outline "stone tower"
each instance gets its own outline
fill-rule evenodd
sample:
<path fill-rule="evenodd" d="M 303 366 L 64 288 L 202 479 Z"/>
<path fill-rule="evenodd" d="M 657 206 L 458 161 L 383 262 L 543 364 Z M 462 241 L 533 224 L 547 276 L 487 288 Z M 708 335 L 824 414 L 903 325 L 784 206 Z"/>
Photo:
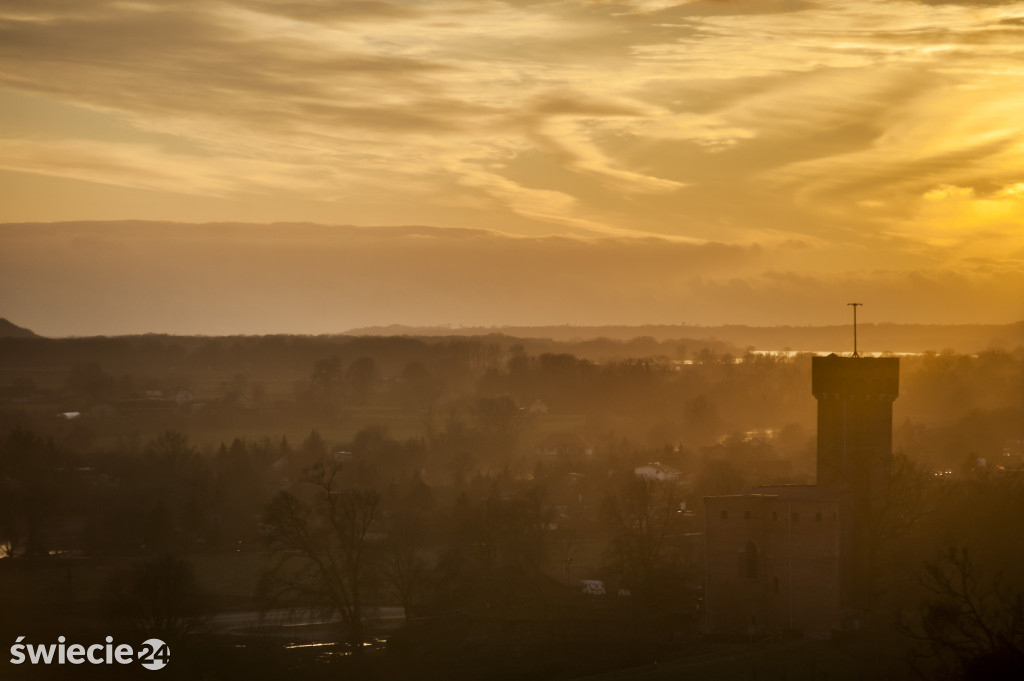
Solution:
<path fill-rule="evenodd" d="M 898 395 L 899 379 L 899 359 L 893 358 L 841 357 L 834 354 L 825 357 L 812 357 L 812 391 L 818 403 L 817 422 L 817 482 L 819 486 L 846 489 L 857 502 L 874 503 L 887 488 L 892 463 L 892 404 Z"/>
<path fill-rule="evenodd" d="M 892 468 L 892 405 L 898 394 L 899 358 L 841 357 L 833 354 L 826 357 L 812 357 L 812 391 L 818 403 L 817 426 L 817 483 L 819 487 L 836 490 L 843 497 L 846 510 L 841 542 L 843 555 L 843 601 L 848 607 L 868 608 L 873 598 L 874 560 L 877 539 L 873 530 L 886 504 Z"/>

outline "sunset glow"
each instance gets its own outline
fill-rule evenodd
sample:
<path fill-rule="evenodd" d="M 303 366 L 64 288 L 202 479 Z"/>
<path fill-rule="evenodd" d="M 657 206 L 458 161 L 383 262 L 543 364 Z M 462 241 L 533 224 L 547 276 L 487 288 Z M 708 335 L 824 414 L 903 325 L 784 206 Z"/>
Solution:
<path fill-rule="evenodd" d="M 885 0 L 587 1 L 500 2 L 485 0 L 322 2 L 314 0 L 133 1 L 101 0 L 0 0 L 0 223 L 147 220 L 165 225 L 0 226 L 0 306 L 4 315 L 44 333 L 185 332 L 233 332 L 326 332 L 379 323 L 835 323 L 846 318 L 845 300 L 863 298 L 872 321 L 1007 322 L 1024 318 L 1024 3 Z M 293 226 L 213 228 L 180 223 L 289 223 Z M 273 320 L 260 316 L 268 299 L 282 308 Z M 336 300 L 330 319 L 310 316 Z M 363 229 L 374 226 L 423 225 L 429 228 Z"/>

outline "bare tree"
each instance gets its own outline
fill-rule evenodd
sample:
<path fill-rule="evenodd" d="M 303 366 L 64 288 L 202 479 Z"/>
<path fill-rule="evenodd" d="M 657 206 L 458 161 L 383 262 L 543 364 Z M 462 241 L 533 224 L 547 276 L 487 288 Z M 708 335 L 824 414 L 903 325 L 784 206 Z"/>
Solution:
<path fill-rule="evenodd" d="M 48 535 L 63 509 L 67 485 L 67 455 L 56 447 L 51 440 L 45 440 L 28 430 L 16 426 L 0 443 L 0 556 L 45 556 L 48 548 Z"/>
<path fill-rule="evenodd" d="M 866 516 L 864 543 L 865 549 L 863 576 L 865 583 L 865 594 L 870 602 L 876 602 L 891 585 L 886 583 L 900 572 L 897 568 L 907 551 L 917 547 L 906 538 L 920 534 L 922 524 L 933 510 L 932 500 L 929 496 L 928 477 L 919 464 L 902 454 L 897 454 L 893 456 L 890 478 L 883 492 L 874 499 Z"/>
<path fill-rule="evenodd" d="M 272 601 L 287 600 L 338 613 L 345 627 L 354 652 L 360 655 L 365 637 L 365 601 L 371 581 L 370 563 L 374 559 L 371 532 L 380 500 L 378 493 L 372 490 L 341 489 L 340 467 L 320 462 L 308 470 L 304 481 L 311 491 L 309 504 L 288 492 L 282 492 L 270 502 L 266 515 L 268 545 L 274 556 L 272 565 L 261 582 L 262 592 Z"/>
<path fill-rule="evenodd" d="M 1019 679 L 1024 675 L 1024 597 L 1008 585 L 1000 575 L 990 576 L 978 568 L 967 549 L 950 548 L 940 559 L 926 564 L 921 580 L 929 595 L 921 605 L 919 625 L 910 632 L 928 647 L 941 668 L 953 678 L 974 679 Z"/>
<path fill-rule="evenodd" d="M 387 537 L 382 546 L 381 573 L 390 584 L 401 604 L 408 620 L 413 607 L 427 581 L 429 565 L 423 555 L 423 537 L 425 532 L 424 523 L 414 510 L 402 509 L 391 516 L 387 526 Z"/>
<path fill-rule="evenodd" d="M 604 501 L 604 512 L 614 530 L 609 552 L 626 583 L 645 592 L 654 587 L 661 569 L 679 557 L 672 544 L 673 526 L 678 522 L 681 497 L 676 483 L 648 478 L 631 476 L 618 492 Z"/>

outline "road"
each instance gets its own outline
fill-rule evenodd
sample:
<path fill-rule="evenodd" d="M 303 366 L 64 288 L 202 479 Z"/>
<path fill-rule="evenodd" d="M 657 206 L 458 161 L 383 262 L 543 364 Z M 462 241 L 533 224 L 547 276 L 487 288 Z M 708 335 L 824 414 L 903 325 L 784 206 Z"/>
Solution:
<path fill-rule="evenodd" d="M 230 634 L 249 633 L 254 626 L 269 629 L 277 627 L 284 629 L 310 628 L 319 625 L 331 625 L 342 621 L 339 617 L 323 617 L 309 610 L 280 608 L 266 611 L 253 610 L 224 612 L 218 613 L 207 619 L 207 626 L 213 633 Z M 373 629 L 389 631 L 401 626 L 405 620 L 404 608 L 398 606 L 378 606 L 367 608 L 367 622 Z"/>

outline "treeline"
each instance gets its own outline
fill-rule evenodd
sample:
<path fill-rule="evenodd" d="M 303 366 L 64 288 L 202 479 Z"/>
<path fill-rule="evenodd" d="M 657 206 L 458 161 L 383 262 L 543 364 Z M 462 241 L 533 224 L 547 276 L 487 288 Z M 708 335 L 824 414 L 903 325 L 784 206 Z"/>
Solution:
<path fill-rule="evenodd" d="M 181 430 L 206 443 L 204 432 L 230 430 L 307 432 L 311 428 L 354 431 L 367 425 L 380 424 L 404 435 L 429 436 L 448 422 L 473 421 L 484 431 L 516 424 L 514 441 L 483 449 L 476 456 L 505 466 L 506 458 L 527 456 L 555 428 L 571 430 L 601 448 L 623 439 L 648 447 L 678 446 L 692 451 L 716 445 L 728 437 L 768 437 L 779 455 L 809 461 L 815 414 L 808 355 L 784 357 L 718 351 L 710 347 L 675 348 L 676 357 L 650 355 L 600 361 L 566 352 L 535 352 L 515 339 L 287 337 L 218 339 L 137 337 L 104 339 L 6 339 L 0 367 L 0 427 L 25 426 L 54 437 L 63 446 L 81 452 L 138 433 L 151 437 L 165 429 Z M 894 405 L 894 447 L 932 467 L 957 471 L 982 459 L 992 464 L 1019 463 L 1024 387 L 1024 352 L 991 350 L 974 355 L 932 354 L 901 358 L 901 395 Z M 503 399 L 511 414 L 491 413 L 492 424 L 485 423 L 488 405 L 500 405 Z M 77 415 L 75 421 L 55 422 L 57 412 Z"/>
<path fill-rule="evenodd" d="M 7 371 L 26 371 L 59 367 L 68 368 L 77 364 L 100 363 L 113 373 L 165 371 L 169 369 L 238 371 L 255 369 L 277 371 L 304 369 L 319 358 L 335 356 L 346 362 L 365 356 L 372 356 L 386 373 L 396 373 L 409 362 L 439 362 L 454 366 L 477 368 L 503 360 L 506 352 L 517 346 L 532 354 L 567 353 L 596 361 L 653 356 L 682 360 L 704 348 L 720 353 L 739 352 L 736 346 L 715 340 L 669 339 L 658 340 L 649 336 L 623 340 L 606 338 L 572 341 L 562 341 L 540 338 L 520 338 L 499 334 L 471 337 L 457 335 L 425 338 L 412 336 L 305 336 L 289 335 L 205 337 L 150 334 L 138 336 L 63 338 L 0 338 L 0 369 Z"/>
<path fill-rule="evenodd" d="M 961 474 L 979 465 L 979 459 L 983 460 L 982 467 L 1015 469 L 1024 465 L 1024 349 L 1013 352 L 990 350 L 973 356 L 950 354 L 932 354 L 901 359 L 901 395 L 894 404 L 894 448 L 931 468 Z"/>
<path fill-rule="evenodd" d="M 457 338 L 428 341 L 407 337 L 275 336 L 198 337 L 147 335 L 52 339 L 46 338 L 0 338 L 0 369 L 16 376 L 56 370 L 67 371 L 77 366 L 100 365 L 106 372 L 115 376 L 126 374 L 159 378 L 176 372 L 195 373 L 214 371 L 225 373 L 254 372 L 260 374 L 306 372 L 315 360 L 334 356 L 347 363 L 364 356 L 372 356 L 385 372 L 396 373 L 409 362 L 435 363 L 454 369 L 472 370 L 496 361 L 500 358 L 502 345 L 494 340 Z"/>
<path fill-rule="evenodd" d="M 709 338 L 743 348 L 749 347 L 772 351 L 788 349 L 817 352 L 838 348 L 848 351 L 852 342 L 851 325 L 817 326 L 781 326 L 759 327 L 739 325 L 708 326 L 662 324 L 658 325 L 561 326 L 419 327 L 397 325 L 369 327 L 351 330 L 350 334 L 373 335 L 448 336 L 484 336 L 490 334 L 501 334 L 525 338 L 548 338 L 565 341 L 598 337 L 623 340 L 644 336 L 663 341 L 674 338 L 697 338 L 696 345 L 708 345 Z M 861 322 L 858 326 L 861 348 L 874 352 L 941 352 L 974 353 L 989 348 L 1015 348 L 1024 343 L 1024 322 L 1005 324 L 963 324 L 959 325 L 872 323 Z"/>

